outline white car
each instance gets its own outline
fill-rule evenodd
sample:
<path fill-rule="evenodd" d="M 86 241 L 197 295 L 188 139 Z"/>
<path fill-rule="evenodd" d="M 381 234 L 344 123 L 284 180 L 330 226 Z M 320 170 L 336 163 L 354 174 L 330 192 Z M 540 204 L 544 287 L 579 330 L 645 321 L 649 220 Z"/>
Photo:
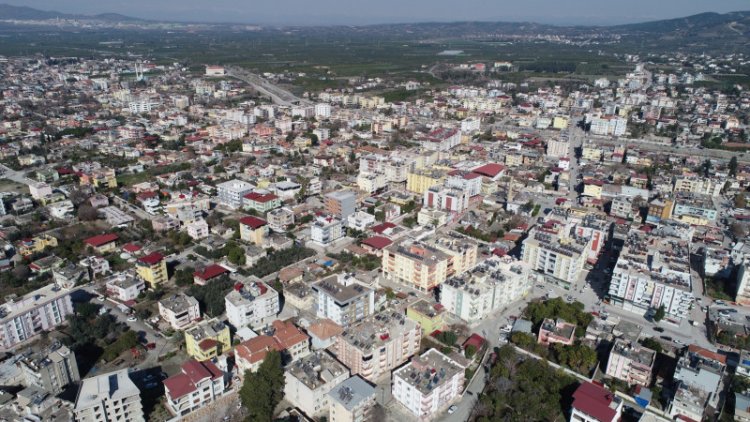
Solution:
<path fill-rule="evenodd" d="M 133 316 L 132 316 L 128 318 L 127 319 L 128 322 L 133 322 L 137 321 L 137 318 Z"/>
<path fill-rule="evenodd" d="M 457 410 L 457 406 L 455 405 L 451 405 L 448 409 L 448 414 L 452 414 Z"/>

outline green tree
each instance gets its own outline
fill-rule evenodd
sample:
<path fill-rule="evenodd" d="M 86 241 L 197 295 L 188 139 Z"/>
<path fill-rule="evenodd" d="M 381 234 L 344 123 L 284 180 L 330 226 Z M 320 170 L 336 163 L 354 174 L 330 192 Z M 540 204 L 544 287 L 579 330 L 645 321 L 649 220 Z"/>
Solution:
<path fill-rule="evenodd" d="M 738 167 L 738 162 L 737 157 L 733 156 L 730 160 L 728 164 L 728 172 L 730 177 L 732 177 L 736 176 Z"/>
<path fill-rule="evenodd" d="M 746 203 L 746 198 L 744 194 L 745 193 L 739 193 L 735 196 L 734 200 L 734 204 L 735 208 L 745 208 L 747 204 Z"/>
<path fill-rule="evenodd" d="M 277 351 L 269 351 L 264 360 L 259 367 L 258 371 L 254 373 L 249 371 L 245 372 L 245 379 L 239 393 L 242 405 L 250 411 L 245 421 L 252 422 L 268 422 L 273 421 L 274 409 L 283 398 L 283 391 L 285 383 L 284 372 L 282 365 L 281 356 Z"/>
<path fill-rule="evenodd" d="M 647 337 L 647 338 L 642 339 L 638 342 L 645 347 L 655 351 L 658 353 L 662 352 L 662 347 L 660 343 L 655 339 L 651 337 Z"/>
<path fill-rule="evenodd" d="M 664 305 L 661 305 L 656 311 L 653 317 L 654 321 L 658 322 L 662 320 L 665 316 L 666 314 Z"/>

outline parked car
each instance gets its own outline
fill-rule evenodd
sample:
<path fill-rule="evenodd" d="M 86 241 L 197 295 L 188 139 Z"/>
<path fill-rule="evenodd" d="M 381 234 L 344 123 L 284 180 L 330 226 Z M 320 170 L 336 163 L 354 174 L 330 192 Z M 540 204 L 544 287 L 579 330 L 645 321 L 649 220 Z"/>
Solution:
<path fill-rule="evenodd" d="M 457 410 L 457 406 L 455 405 L 451 405 L 448 409 L 448 414 L 452 414 Z"/>
<path fill-rule="evenodd" d="M 672 341 L 673 339 L 669 336 L 664 335 L 659 337 L 662 339 L 668 341 Z"/>
<path fill-rule="evenodd" d="M 664 328 L 660 327 L 654 327 L 654 331 L 660 332 L 664 332 Z"/>

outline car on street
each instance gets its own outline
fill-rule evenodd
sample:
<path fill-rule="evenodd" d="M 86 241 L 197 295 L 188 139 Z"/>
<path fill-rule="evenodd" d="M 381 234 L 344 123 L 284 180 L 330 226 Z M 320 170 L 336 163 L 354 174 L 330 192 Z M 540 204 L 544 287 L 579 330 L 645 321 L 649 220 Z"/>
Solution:
<path fill-rule="evenodd" d="M 660 338 L 667 341 L 672 341 L 673 339 L 669 336 L 663 335 L 661 336 L 660 337 Z"/>
<path fill-rule="evenodd" d="M 131 322 L 136 322 L 137 320 L 137 318 L 133 316 L 130 317 L 126 319 L 128 320 L 126 321 Z"/>
<path fill-rule="evenodd" d="M 448 409 L 448 414 L 452 414 L 457 410 L 457 406 L 455 405 L 451 405 Z"/>
<path fill-rule="evenodd" d="M 654 327 L 654 331 L 660 332 L 664 332 L 664 328 L 660 327 Z"/>
<path fill-rule="evenodd" d="M 686 344 L 682 341 L 678 339 L 674 339 L 673 342 L 678 345 L 683 345 Z"/>
<path fill-rule="evenodd" d="M 715 303 L 713 304 L 723 306 L 727 304 L 723 301 L 721 300 L 717 300 L 713 302 Z"/>

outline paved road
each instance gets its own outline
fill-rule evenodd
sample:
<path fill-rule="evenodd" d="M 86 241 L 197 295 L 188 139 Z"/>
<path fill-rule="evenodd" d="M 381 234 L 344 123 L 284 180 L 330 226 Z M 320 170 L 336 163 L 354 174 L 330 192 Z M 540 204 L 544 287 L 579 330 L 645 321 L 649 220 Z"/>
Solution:
<path fill-rule="evenodd" d="M 247 71 L 241 68 L 232 66 L 226 68 L 227 75 L 237 78 L 249 84 L 255 89 L 265 95 L 269 96 L 275 104 L 289 106 L 296 104 L 305 105 L 312 105 L 309 101 L 299 98 L 290 92 L 275 85 L 263 78 L 257 75 Z"/>

